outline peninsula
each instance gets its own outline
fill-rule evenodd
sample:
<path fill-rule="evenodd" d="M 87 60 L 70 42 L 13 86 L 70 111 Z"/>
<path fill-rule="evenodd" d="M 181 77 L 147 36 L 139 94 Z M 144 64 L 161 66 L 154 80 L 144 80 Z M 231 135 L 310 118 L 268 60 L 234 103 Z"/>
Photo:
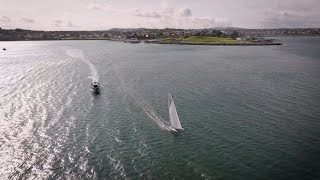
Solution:
<path fill-rule="evenodd" d="M 283 45 L 279 42 L 276 42 L 272 39 L 267 39 L 260 37 L 242 37 L 244 38 L 238 37 L 236 38 L 226 37 L 196 36 L 188 36 L 190 37 L 169 38 L 165 38 L 157 40 L 147 41 L 144 42 L 147 43 L 168 44 L 189 45 L 206 45 L 227 46 L 246 46 L 261 45 L 259 46 L 266 45 Z"/>

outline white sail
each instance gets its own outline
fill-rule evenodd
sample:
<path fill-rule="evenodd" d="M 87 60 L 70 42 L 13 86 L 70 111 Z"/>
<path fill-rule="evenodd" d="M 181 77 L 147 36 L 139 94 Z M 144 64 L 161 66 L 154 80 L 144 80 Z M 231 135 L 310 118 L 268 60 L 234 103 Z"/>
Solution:
<path fill-rule="evenodd" d="M 172 95 L 173 94 L 169 93 L 168 102 L 169 110 L 169 114 L 171 126 L 172 127 L 175 129 L 183 129 L 180 122 L 176 109 L 173 99 Z"/>

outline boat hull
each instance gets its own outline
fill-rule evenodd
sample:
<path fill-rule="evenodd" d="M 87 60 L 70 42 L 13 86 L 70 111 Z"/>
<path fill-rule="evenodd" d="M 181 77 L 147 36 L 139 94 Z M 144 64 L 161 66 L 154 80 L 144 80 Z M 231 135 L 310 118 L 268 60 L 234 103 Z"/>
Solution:
<path fill-rule="evenodd" d="M 179 132 L 177 130 L 170 126 L 168 127 L 170 131 L 175 132 Z"/>
<path fill-rule="evenodd" d="M 99 91 L 101 89 L 99 88 L 93 88 L 92 86 L 92 90 L 95 91 Z"/>
<path fill-rule="evenodd" d="M 91 85 L 91 89 L 94 91 L 99 91 L 100 89 L 100 84 L 97 82 L 93 82 Z"/>

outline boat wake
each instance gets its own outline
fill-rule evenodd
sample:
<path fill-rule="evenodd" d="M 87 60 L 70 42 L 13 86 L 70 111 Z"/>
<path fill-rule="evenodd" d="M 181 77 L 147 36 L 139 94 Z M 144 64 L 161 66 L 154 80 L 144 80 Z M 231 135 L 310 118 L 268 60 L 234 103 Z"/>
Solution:
<path fill-rule="evenodd" d="M 99 77 L 98 72 L 96 68 L 90 61 L 85 58 L 82 50 L 78 49 L 68 49 L 67 51 L 66 49 L 66 54 L 73 58 L 76 58 L 81 60 L 88 65 L 91 71 L 91 75 L 90 79 L 91 78 L 93 82 L 99 82 Z"/>
<path fill-rule="evenodd" d="M 176 132 L 177 131 L 173 128 L 167 123 L 163 120 L 157 115 L 156 115 L 154 111 L 150 111 L 149 109 L 143 107 L 143 109 L 147 116 L 152 120 L 157 123 L 157 124 L 160 128 L 165 130 L 172 131 Z"/>
<path fill-rule="evenodd" d="M 170 126 L 168 122 L 164 120 L 161 116 L 157 114 L 155 110 L 147 103 L 146 102 L 140 95 L 132 91 L 135 91 L 131 89 L 132 90 L 128 91 L 130 96 L 131 96 L 139 107 L 141 107 L 144 112 L 152 121 L 158 125 L 161 129 L 169 131 L 173 131 L 176 132 L 176 130 Z M 128 88 L 127 90 L 129 90 Z"/>
<path fill-rule="evenodd" d="M 151 108 L 145 105 L 143 107 L 143 105 L 141 106 L 145 114 L 154 122 L 158 125 L 161 129 L 171 131 L 175 131 L 176 133 L 176 130 L 169 125 L 169 123 L 162 119 L 161 116 L 157 115 L 155 111 Z"/>
<path fill-rule="evenodd" d="M 152 121 L 158 125 L 161 129 L 169 131 L 175 131 L 176 133 L 176 130 L 170 126 L 168 122 L 167 122 L 160 117 L 162 116 L 157 115 L 156 111 L 152 108 L 152 106 L 147 103 L 141 95 L 134 90 L 135 89 L 131 87 L 129 82 L 124 81 L 124 79 L 120 74 L 116 68 L 115 66 L 114 68 L 113 68 L 116 75 L 120 81 L 121 87 L 125 92 L 127 94 L 132 98 L 139 107 L 141 107 L 144 112 Z"/>

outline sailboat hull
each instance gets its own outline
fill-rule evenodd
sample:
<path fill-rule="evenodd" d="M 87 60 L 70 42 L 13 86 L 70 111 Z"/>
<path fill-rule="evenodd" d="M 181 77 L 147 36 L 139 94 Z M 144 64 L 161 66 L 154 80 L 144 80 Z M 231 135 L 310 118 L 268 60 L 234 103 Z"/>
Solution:
<path fill-rule="evenodd" d="M 179 132 L 177 130 L 170 126 L 169 125 L 169 130 L 175 132 Z"/>

